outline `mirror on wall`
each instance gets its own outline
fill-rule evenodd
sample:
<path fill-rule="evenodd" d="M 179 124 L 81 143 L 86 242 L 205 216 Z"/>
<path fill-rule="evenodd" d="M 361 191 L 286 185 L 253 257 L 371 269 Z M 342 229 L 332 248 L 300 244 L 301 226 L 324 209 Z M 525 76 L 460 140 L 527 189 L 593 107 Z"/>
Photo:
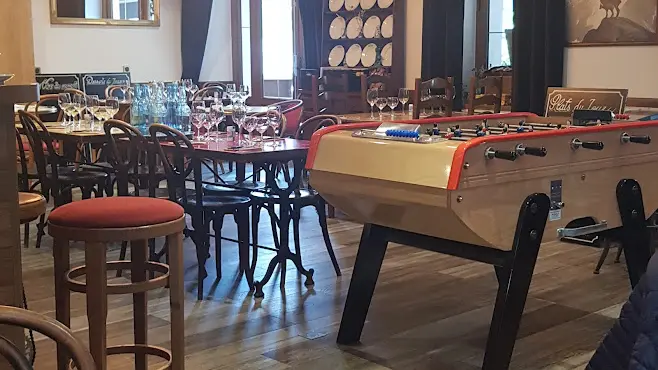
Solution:
<path fill-rule="evenodd" d="M 160 7 L 159 0 L 51 0 L 51 24 L 75 24 L 124 26 L 159 26 L 160 20 L 159 13 Z"/>

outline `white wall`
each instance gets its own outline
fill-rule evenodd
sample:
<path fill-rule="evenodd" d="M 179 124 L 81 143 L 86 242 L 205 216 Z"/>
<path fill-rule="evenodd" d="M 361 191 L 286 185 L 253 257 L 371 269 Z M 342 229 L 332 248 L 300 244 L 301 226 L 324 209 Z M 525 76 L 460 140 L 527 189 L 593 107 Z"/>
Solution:
<path fill-rule="evenodd" d="M 565 63 L 564 84 L 568 87 L 605 88 L 629 88 L 629 97 L 658 98 L 658 71 L 655 66 L 658 59 L 658 46 L 625 46 L 623 47 L 573 47 L 565 49 Z"/>
<path fill-rule="evenodd" d="M 421 75 L 422 41 L 423 11 L 423 0 L 408 0 L 406 3 L 406 24 L 405 45 L 405 81 L 406 87 L 411 89 L 415 88 L 415 79 Z"/>
<path fill-rule="evenodd" d="M 35 56 L 35 65 L 41 67 L 42 73 L 87 72 L 117 72 L 122 70 L 122 66 L 126 65 L 130 67 L 133 81 L 168 80 L 176 80 L 181 78 L 180 33 L 181 0 L 169 0 L 161 1 L 161 27 L 122 27 L 63 25 L 50 25 L 50 0 L 32 0 L 32 8 Z M 62 47 L 66 41 L 76 49 L 66 49 Z"/>
<path fill-rule="evenodd" d="M 233 81 L 232 60 L 231 9 L 230 0 L 214 0 L 211 13 L 211 17 L 203 63 L 200 76 L 200 81 Z M 240 38 L 240 35 L 235 36 Z"/>

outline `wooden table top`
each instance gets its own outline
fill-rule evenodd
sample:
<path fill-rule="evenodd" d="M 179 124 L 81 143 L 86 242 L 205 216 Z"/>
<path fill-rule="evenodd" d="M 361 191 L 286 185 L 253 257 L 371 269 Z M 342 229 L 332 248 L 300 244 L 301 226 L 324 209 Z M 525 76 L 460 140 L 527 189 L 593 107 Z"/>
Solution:
<path fill-rule="evenodd" d="M 237 142 L 227 141 L 193 141 L 194 152 L 197 157 L 232 160 L 231 161 L 246 163 L 255 162 L 272 162 L 305 158 L 309 148 L 309 142 L 305 140 L 287 139 L 277 139 L 278 145 L 274 146 L 274 141 L 266 138 L 264 147 L 259 146 L 251 147 L 238 147 Z M 174 148 L 172 143 L 163 143 L 164 147 Z"/>

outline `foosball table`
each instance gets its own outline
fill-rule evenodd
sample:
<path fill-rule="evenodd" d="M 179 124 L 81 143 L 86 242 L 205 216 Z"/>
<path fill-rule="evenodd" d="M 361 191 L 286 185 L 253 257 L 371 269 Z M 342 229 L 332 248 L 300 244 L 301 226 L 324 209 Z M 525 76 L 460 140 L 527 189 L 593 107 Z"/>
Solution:
<path fill-rule="evenodd" d="M 484 358 L 483 369 L 508 369 L 540 246 L 546 242 L 592 234 L 614 235 L 624 248 L 631 286 L 635 285 L 645 271 L 651 252 L 645 209 L 652 213 L 658 208 L 658 176 L 658 144 L 650 139 L 658 134 L 658 121 L 636 122 L 617 122 L 603 125 L 580 127 L 557 123 L 525 112 L 392 122 L 339 125 L 320 130 L 313 136 L 306 166 L 310 173 L 310 183 L 330 204 L 365 224 L 337 340 L 339 344 L 351 345 L 359 341 L 388 243 L 393 242 L 493 265 L 499 285 Z M 596 221 L 583 226 L 574 221 L 586 218 Z"/>

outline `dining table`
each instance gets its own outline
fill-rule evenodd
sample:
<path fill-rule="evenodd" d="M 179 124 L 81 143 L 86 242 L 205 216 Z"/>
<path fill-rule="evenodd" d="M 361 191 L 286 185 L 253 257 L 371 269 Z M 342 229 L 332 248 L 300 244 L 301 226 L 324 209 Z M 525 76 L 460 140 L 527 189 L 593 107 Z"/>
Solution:
<path fill-rule="evenodd" d="M 271 278 L 277 265 L 281 265 L 285 271 L 285 261 L 289 260 L 293 262 L 299 272 L 306 278 L 305 285 L 309 286 L 314 284 L 313 279 L 314 270 L 303 268 L 301 256 L 291 251 L 289 245 L 289 229 L 291 221 L 291 194 L 299 188 L 303 176 L 304 166 L 309 148 L 309 141 L 286 138 L 266 138 L 262 143 L 248 144 L 240 140 L 229 140 L 223 137 L 217 140 L 203 141 L 192 141 L 194 150 L 185 153 L 187 157 L 203 160 L 219 160 L 235 162 L 237 187 L 245 180 L 244 167 L 247 163 L 258 163 L 266 176 L 267 192 L 279 196 L 279 226 L 278 241 L 279 248 L 275 250 L 276 254 L 269 263 L 265 275 L 259 280 L 254 281 L 255 292 L 254 297 L 259 298 L 264 297 L 263 287 Z M 293 173 L 288 182 L 282 182 L 277 179 L 278 171 L 280 164 L 293 162 Z M 162 145 L 164 149 L 173 151 L 177 150 L 176 146 L 170 143 L 166 143 Z"/>

